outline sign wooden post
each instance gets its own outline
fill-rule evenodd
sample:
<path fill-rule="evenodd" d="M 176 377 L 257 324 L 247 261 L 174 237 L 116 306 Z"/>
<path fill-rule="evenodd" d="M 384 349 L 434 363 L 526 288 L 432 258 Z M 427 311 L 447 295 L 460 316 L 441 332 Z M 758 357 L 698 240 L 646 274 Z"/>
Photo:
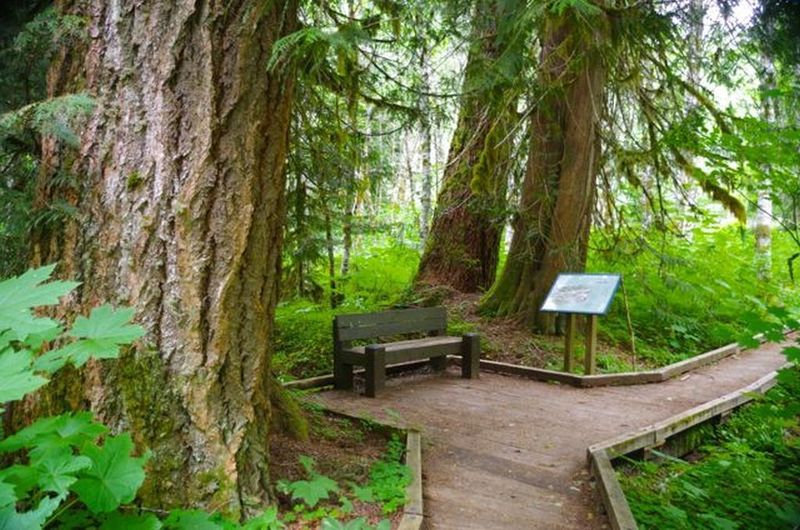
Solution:
<path fill-rule="evenodd" d="M 585 334 L 584 374 L 589 375 L 596 373 L 596 359 L 598 315 L 606 315 L 620 282 L 620 274 L 593 274 L 561 273 L 556 279 L 541 307 L 540 311 L 562 313 L 566 315 L 564 359 L 564 372 L 571 372 L 574 367 L 574 356 L 575 334 L 577 326 L 577 314 L 587 315 Z"/>
<path fill-rule="evenodd" d="M 596 360 L 597 338 L 597 326 L 598 320 L 597 315 L 591 315 L 587 317 L 587 323 L 585 337 L 584 370 L 584 375 L 593 375 L 596 371 Z"/>
<path fill-rule="evenodd" d="M 565 344 L 564 355 L 564 366 L 563 370 L 566 372 L 571 372 L 573 368 L 573 355 L 575 334 L 575 330 L 577 323 L 577 316 L 573 313 L 566 314 Z"/>

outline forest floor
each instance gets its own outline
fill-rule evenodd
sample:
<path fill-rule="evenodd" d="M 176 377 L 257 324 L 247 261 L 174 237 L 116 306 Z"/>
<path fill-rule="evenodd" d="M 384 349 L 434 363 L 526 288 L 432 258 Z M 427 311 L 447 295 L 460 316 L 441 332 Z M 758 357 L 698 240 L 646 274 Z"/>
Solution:
<path fill-rule="evenodd" d="M 367 421 L 360 421 L 325 412 L 316 407 L 312 407 L 307 410 L 309 433 L 308 439 L 300 440 L 286 434 L 276 433 L 270 437 L 270 455 L 271 475 L 276 485 L 282 482 L 293 482 L 310 479 L 300 459 L 311 458 L 316 472 L 335 481 L 340 485 L 365 484 L 369 481 L 371 467 L 384 456 L 390 435 L 386 428 Z M 348 519 L 363 517 L 375 525 L 383 519 L 390 519 L 394 527 L 402 515 L 401 510 L 389 516 L 383 514 L 380 503 L 352 500 L 352 512 L 345 514 Z M 339 507 L 335 498 L 321 502 L 319 510 L 297 513 L 299 520 L 286 525 L 288 530 L 313 529 L 319 528 L 321 517 Z M 281 513 L 292 513 L 293 503 L 291 497 L 277 488 Z"/>
<path fill-rule="evenodd" d="M 481 335 L 482 357 L 490 360 L 531 367 L 555 370 L 563 370 L 564 337 L 558 336 L 536 334 L 527 329 L 514 319 L 482 317 L 477 310 L 482 294 L 466 294 L 452 292 L 441 302 L 447 308 L 451 333 L 476 332 Z M 651 369 L 659 367 L 650 361 L 641 358 L 635 359 L 629 350 L 604 340 L 602 336 L 598 338 L 598 370 L 602 373 L 612 373 Z M 576 371 L 582 371 L 582 359 L 583 353 L 582 336 L 578 336 L 578 343 L 576 349 Z"/>
<path fill-rule="evenodd" d="M 477 380 L 462 380 L 453 369 L 440 376 L 420 375 L 390 379 L 385 392 L 372 400 L 349 391 L 322 392 L 313 398 L 332 410 L 421 430 L 423 437 L 423 459 L 425 514 L 430 528 L 468 530 L 535 528 L 587 530 L 609 527 L 601 511 L 586 468 L 586 447 L 668 418 L 750 384 L 783 365 L 787 359 L 780 353 L 782 345 L 770 344 L 728 358 L 675 379 L 656 384 L 583 389 L 485 373 Z"/>

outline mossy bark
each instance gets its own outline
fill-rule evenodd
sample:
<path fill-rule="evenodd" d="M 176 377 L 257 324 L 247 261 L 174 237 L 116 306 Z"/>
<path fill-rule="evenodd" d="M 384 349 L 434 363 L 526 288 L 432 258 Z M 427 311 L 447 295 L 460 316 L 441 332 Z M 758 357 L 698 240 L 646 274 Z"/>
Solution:
<path fill-rule="evenodd" d="M 130 429 L 140 446 L 150 446 L 154 454 L 141 498 L 149 507 L 200 506 L 236 515 L 257 511 L 268 500 L 268 437 L 274 381 L 271 376 L 269 343 L 277 298 L 284 217 L 284 171 L 293 83 L 288 71 L 268 72 L 266 67 L 274 42 L 297 27 L 297 2 L 199 2 L 111 3 L 99 0 L 61 1 L 62 10 L 86 17 L 91 41 L 85 53 L 55 63 L 50 79 L 51 96 L 81 85 L 98 103 L 81 136 L 80 152 L 72 161 L 62 157 L 59 145 L 46 142 L 39 194 L 42 201 L 67 198 L 80 212 L 69 225 L 34 235 L 34 264 L 59 261 L 61 274 L 84 282 L 71 303 L 71 311 L 82 311 L 103 301 L 135 306 L 138 320 L 148 330 L 147 338 L 115 363 L 91 364 L 80 375 L 83 402 L 115 430 Z M 60 168 L 81 176 L 79 189 L 67 197 L 49 184 Z M 128 185 L 131 174 L 137 174 L 137 186 Z"/>
<path fill-rule="evenodd" d="M 606 16 L 603 12 L 585 21 L 567 11 L 563 16 L 551 14 L 544 23 L 537 84 L 541 91 L 530 125 L 530 152 L 518 210 L 513 220 L 514 231 L 506 266 L 482 304 L 482 309 L 495 315 L 520 317 L 526 324 L 545 332 L 554 331 L 553 317 L 538 311 L 543 299 L 559 272 L 584 270 L 595 194 L 595 179 L 599 154 L 598 126 L 604 103 L 605 70 L 603 52 L 607 44 L 609 28 Z"/>
<path fill-rule="evenodd" d="M 512 29 L 514 12 L 520 7 L 517 2 L 498 2 L 494 0 L 478 0 L 473 17 L 473 45 L 468 54 L 461 106 L 434 214 L 416 279 L 417 285 L 446 285 L 463 292 L 474 292 L 490 287 L 495 277 L 502 234 L 506 220 L 508 175 L 512 145 L 512 128 L 515 120 L 518 95 L 513 87 L 522 62 L 514 60 L 513 55 L 524 37 Z M 501 58 L 506 59 L 502 65 L 498 64 Z"/>

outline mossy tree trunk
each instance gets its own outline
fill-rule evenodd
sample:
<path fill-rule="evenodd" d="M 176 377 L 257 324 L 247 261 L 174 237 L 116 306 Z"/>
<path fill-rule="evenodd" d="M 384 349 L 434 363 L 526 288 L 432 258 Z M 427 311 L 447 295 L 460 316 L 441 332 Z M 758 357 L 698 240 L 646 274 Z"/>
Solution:
<path fill-rule="evenodd" d="M 510 137 L 515 120 L 518 95 L 512 88 L 522 64 L 521 57 L 514 57 L 524 38 L 515 28 L 515 16 L 522 3 L 491 0 L 477 0 L 473 17 L 473 44 L 468 55 L 463 88 L 465 95 L 462 99 L 457 125 L 451 144 L 441 188 L 416 279 L 417 285 L 446 285 L 463 292 L 474 292 L 489 287 L 494 281 L 503 229 L 506 219 L 509 160 L 512 144 Z"/>
<path fill-rule="evenodd" d="M 71 396 L 115 429 L 130 429 L 139 445 L 153 450 L 148 479 L 141 493 L 147 507 L 194 505 L 238 515 L 254 512 L 268 500 L 268 435 L 271 387 L 269 342 L 277 297 L 284 216 L 284 167 L 293 83 L 287 72 L 268 72 L 266 66 L 275 41 L 297 27 L 297 3 L 251 1 L 118 3 L 101 0 L 69 0 L 60 3 L 63 10 L 86 17 L 91 40 L 85 53 L 67 53 L 52 67 L 49 90 L 52 96 L 77 87 L 90 93 L 98 105 L 82 133 L 79 154 L 67 160 L 54 143 L 44 144 L 44 166 L 38 194 L 41 202 L 63 199 L 74 205 L 78 215 L 67 225 L 37 232 L 34 243 L 34 263 L 60 262 L 60 273 L 83 282 L 73 302 L 76 312 L 105 301 L 134 306 L 148 333 L 146 341 L 114 363 L 89 365 L 80 375 L 81 385 Z M 57 170 L 79 175 L 79 185 L 68 195 L 54 184 Z M 56 409 L 56 399 L 42 398 Z"/>
<path fill-rule="evenodd" d="M 602 51 L 608 40 L 608 23 L 605 14 L 597 14 L 588 22 L 580 21 L 568 11 L 562 16 L 551 14 L 542 27 L 542 44 L 538 74 L 538 103 L 531 117 L 529 158 L 518 210 L 513 220 L 514 231 L 506 266 L 482 304 L 483 309 L 500 316 L 521 317 L 525 323 L 547 333 L 554 330 L 553 318 L 537 311 L 558 272 L 584 270 L 595 194 L 595 180 L 599 150 L 598 124 L 603 107 L 606 75 Z"/>

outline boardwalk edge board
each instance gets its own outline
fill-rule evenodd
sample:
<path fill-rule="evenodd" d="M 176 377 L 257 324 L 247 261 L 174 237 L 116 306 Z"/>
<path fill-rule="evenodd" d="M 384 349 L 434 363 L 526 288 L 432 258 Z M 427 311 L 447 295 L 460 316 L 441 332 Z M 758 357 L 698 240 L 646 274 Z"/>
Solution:
<path fill-rule="evenodd" d="M 738 344 L 733 343 L 655 370 L 593 375 L 581 375 L 517 365 L 495 361 L 485 360 L 480 361 L 480 369 L 498 373 L 518 376 L 541 381 L 565 383 L 573 386 L 586 388 L 606 386 L 623 386 L 663 382 L 675 377 L 719 361 L 727 357 L 740 353 L 742 350 Z"/>
<path fill-rule="evenodd" d="M 726 415 L 735 409 L 753 400 L 755 395 L 765 393 L 777 383 L 777 370 L 747 386 L 645 428 L 590 446 L 587 450 L 587 455 L 589 467 L 596 479 L 604 507 L 614 530 L 634 530 L 638 528 L 613 467 L 612 460 L 638 450 L 660 446 L 670 438 L 698 424 L 707 422 Z M 792 365 L 788 362 L 784 367 Z"/>
<path fill-rule="evenodd" d="M 422 472 L 421 447 L 421 435 L 419 431 L 415 430 L 408 430 L 406 434 L 406 464 L 411 470 L 412 480 L 406 490 L 406 501 L 403 511 L 403 515 L 398 526 L 398 530 L 418 530 L 422 527 L 423 519 Z"/>

